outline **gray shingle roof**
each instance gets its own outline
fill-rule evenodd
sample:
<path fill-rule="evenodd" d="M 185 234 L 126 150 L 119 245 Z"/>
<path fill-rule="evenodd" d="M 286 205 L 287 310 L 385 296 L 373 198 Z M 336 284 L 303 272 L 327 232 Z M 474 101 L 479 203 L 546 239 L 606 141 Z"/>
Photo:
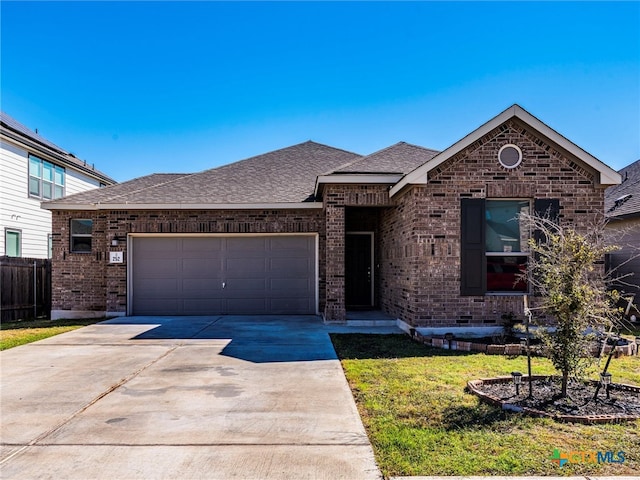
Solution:
<path fill-rule="evenodd" d="M 324 172 L 332 170 L 361 157 L 361 155 L 309 141 L 299 144 L 198 173 L 173 177 L 159 174 L 143 177 L 115 186 L 71 196 L 52 202 L 57 205 L 102 204 L 152 204 L 156 205 L 195 204 L 207 205 L 218 204 L 251 204 L 296 203 L 310 201 L 314 191 L 316 177 Z"/>
<path fill-rule="evenodd" d="M 622 177 L 622 183 L 608 188 L 605 192 L 605 211 L 607 216 L 614 217 L 624 217 L 640 215 L 640 160 L 638 160 L 618 171 Z"/>
<path fill-rule="evenodd" d="M 359 173 L 365 173 L 406 174 L 425 163 L 436 155 L 438 151 L 406 143 L 407 142 L 400 142 L 391 146 L 356 160 L 332 172 L 336 174 Z"/>
<path fill-rule="evenodd" d="M 78 170 L 98 178 L 106 184 L 112 184 L 116 181 L 104 173 L 96 169 L 91 165 L 73 155 L 22 124 L 4 112 L 0 112 L 0 129 L 3 133 L 11 135 L 15 137 L 17 135 L 19 139 L 30 141 L 48 153 L 53 155 L 61 161 L 66 166 L 74 167 Z"/>
<path fill-rule="evenodd" d="M 91 190 L 78 193 L 53 201 L 55 203 L 81 204 L 106 203 L 116 203 L 120 199 L 125 199 L 131 194 L 135 192 L 165 184 L 190 174 L 170 173 L 168 174 L 154 174 L 137 178 L 121 183 L 107 186 L 97 190 Z"/>

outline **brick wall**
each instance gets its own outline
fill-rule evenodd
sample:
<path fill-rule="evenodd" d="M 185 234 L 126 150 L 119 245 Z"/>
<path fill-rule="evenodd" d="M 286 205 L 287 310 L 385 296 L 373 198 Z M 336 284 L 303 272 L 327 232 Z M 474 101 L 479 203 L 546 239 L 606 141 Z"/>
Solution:
<path fill-rule="evenodd" d="M 381 290 L 381 304 L 383 309 L 415 326 L 434 326 L 500 324 L 502 314 L 523 312 L 522 297 L 515 295 L 460 296 L 460 202 L 463 197 L 492 198 L 560 198 L 560 222 L 574 224 L 580 229 L 586 229 L 593 220 L 603 214 L 604 189 L 595 185 L 595 173 L 581 166 L 567 154 L 553 148 L 515 121 L 510 120 L 431 172 L 427 184 L 411 187 L 395 200 L 398 204 L 395 210 L 384 211 L 382 223 L 382 268 L 385 273 Z M 512 170 L 502 167 L 497 160 L 498 149 L 506 143 L 517 144 L 523 151 L 523 160 L 520 166 Z"/>
<path fill-rule="evenodd" d="M 350 207 L 387 207 L 391 205 L 387 185 L 353 185 L 338 184 L 325 186 L 323 198 L 326 215 L 326 236 L 327 240 L 326 259 L 326 289 L 327 295 L 324 316 L 327 321 L 342 321 L 346 319 L 345 298 L 345 273 L 344 268 L 346 217 L 346 209 Z M 371 213 L 369 210 L 366 215 L 370 218 Z M 350 221 L 355 224 L 355 220 Z"/>
<path fill-rule="evenodd" d="M 53 215 L 53 230 L 54 234 L 52 266 L 53 289 L 52 296 L 52 310 L 83 310 L 107 312 L 127 312 L 127 293 L 126 238 L 128 233 L 198 233 L 202 234 L 273 233 L 319 233 L 319 257 L 324 258 L 325 244 L 325 227 L 324 214 L 320 209 L 283 211 L 279 210 L 185 211 L 55 211 Z M 69 229 L 70 220 L 75 218 L 89 218 L 93 220 L 92 254 L 70 253 Z M 324 308 L 325 270 L 323 262 L 319 262 L 319 284 L 320 310 Z M 109 264 L 108 259 L 109 251 L 122 251 L 126 261 L 122 264 Z M 110 246 L 113 238 L 121 239 L 118 246 Z"/>

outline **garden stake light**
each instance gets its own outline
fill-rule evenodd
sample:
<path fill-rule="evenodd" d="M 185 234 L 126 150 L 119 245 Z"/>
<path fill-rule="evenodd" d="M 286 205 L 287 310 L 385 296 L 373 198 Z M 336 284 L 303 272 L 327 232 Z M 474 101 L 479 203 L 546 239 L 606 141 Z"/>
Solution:
<path fill-rule="evenodd" d="M 445 340 L 447 340 L 448 344 L 448 349 L 451 350 L 452 342 L 454 335 L 453 333 L 446 333 L 444 336 Z"/>
<path fill-rule="evenodd" d="M 635 351 L 636 356 L 638 356 L 640 352 L 640 336 L 636 336 L 635 339 L 636 349 L 636 353 Z"/>
<path fill-rule="evenodd" d="M 612 374 L 608 373 L 601 373 L 601 384 L 605 387 L 606 393 L 606 398 L 609 399 L 610 397 L 609 387 L 611 383 L 612 378 Z"/>
<path fill-rule="evenodd" d="M 522 382 L 522 373 L 513 371 L 515 372 L 511 372 L 512 378 L 513 378 L 513 382 L 516 388 L 516 395 L 519 395 L 519 389 Z"/>
<path fill-rule="evenodd" d="M 612 341 L 612 346 L 609 353 L 608 357 L 603 370 L 600 375 L 601 375 L 601 380 L 605 375 L 609 375 L 609 383 L 611 375 L 607 373 L 611 360 L 614 355 L 615 351 L 615 344 L 616 346 L 618 341 L 619 337 L 614 337 Z M 597 396 L 600 389 L 603 384 L 604 384 L 602 380 L 597 383 L 593 399 L 597 401 Z M 604 345 L 606 346 L 609 341 L 605 339 Z M 607 399 L 608 397 L 608 388 L 607 386 Z M 604 346 L 603 349 L 604 351 Z"/>
<path fill-rule="evenodd" d="M 527 369 L 529 381 L 529 393 L 528 398 L 533 398 L 533 392 L 532 371 L 531 364 L 530 341 L 530 332 L 529 328 L 531 321 L 532 313 L 529 307 L 528 300 L 528 295 L 525 294 L 523 298 L 524 304 L 524 311 L 526 319 L 525 325 L 525 329 L 526 335 L 525 340 L 527 360 Z"/>

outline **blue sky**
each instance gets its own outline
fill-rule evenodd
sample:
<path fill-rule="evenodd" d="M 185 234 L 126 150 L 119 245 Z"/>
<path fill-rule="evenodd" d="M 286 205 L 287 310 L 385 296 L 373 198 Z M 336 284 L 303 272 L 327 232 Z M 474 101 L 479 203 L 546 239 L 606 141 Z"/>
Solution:
<path fill-rule="evenodd" d="M 402 140 L 438 150 L 446 148 L 515 102 L 616 170 L 640 158 L 640 2 L 255 2 L 14 2 L 1 1 L 1 110 L 120 181 L 156 172 L 195 172 L 308 140 L 309 139 L 366 155 Z"/>

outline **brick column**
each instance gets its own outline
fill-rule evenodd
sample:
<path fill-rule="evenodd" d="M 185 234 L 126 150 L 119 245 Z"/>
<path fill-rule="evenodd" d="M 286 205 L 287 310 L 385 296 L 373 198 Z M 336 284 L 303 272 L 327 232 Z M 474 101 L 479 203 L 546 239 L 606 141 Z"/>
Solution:
<path fill-rule="evenodd" d="M 326 204 L 326 299 L 324 313 L 324 317 L 325 321 L 346 321 L 345 295 L 345 268 L 344 264 L 345 246 L 345 208 L 336 201 L 330 199 Z"/>

